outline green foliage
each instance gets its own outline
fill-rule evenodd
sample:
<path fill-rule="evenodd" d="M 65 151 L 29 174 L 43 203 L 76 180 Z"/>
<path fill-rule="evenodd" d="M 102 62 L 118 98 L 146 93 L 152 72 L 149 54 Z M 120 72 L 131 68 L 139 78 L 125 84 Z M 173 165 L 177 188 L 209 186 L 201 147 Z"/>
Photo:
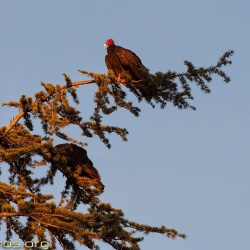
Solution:
<path fill-rule="evenodd" d="M 53 139 L 57 137 L 83 146 L 85 143 L 70 136 L 62 130 L 70 125 L 80 127 L 82 136 L 90 137 L 97 135 L 107 147 L 111 146 L 107 134 L 114 133 L 120 136 L 123 140 L 127 140 L 128 131 L 124 128 L 102 124 L 103 115 L 110 115 L 122 107 L 137 117 L 140 113 L 140 109 L 127 100 L 129 89 L 139 102 L 144 101 L 154 107 L 158 105 L 162 108 L 166 107 L 167 103 L 171 103 L 180 109 L 196 109 L 189 102 L 192 98 L 190 83 L 194 82 L 204 93 L 210 93 L 210 89 L 207 84 L 212 81 L 212 75 L 221 76 L 227 84 L 230 79 L 221 68 L 230 64 L 229 58 L 234 52 L 228 51 L 220 58 L 216 66 L 196 68 L 190 61 L 184 61 L 187 69 L 183 74 L 171 71 L 152 74 L 145 68 L 141 69 L 143 80 L 136 82 L 126 75 L 122 75 L 122 81 L 118 83 L 115 75 L 111 72 L 104 74 L 98 74 L 82 70 L 80 72 L 93 78 L 92 80 L 72 82 L 69 76 L 64 74 L 66 85 L 56 85 L 49 83 L 41 83 L 44 89 L 38 92 L 32 97 L 21 96 L 19 102 L 4 103 L 3 106 L 19 108 L 19 114 L 11 122 L 9 126 L 0 128 L 0 163 L 5 172 L 9 172 L 9 179 L 4 182 L 0 182 L 0 218 L 7 226 L 6 239 L 10 241 L 14 232 L 22 241 L 28 241 L 36 239 L 40 241 L 50 240 L 50 249 L 55 249 L 57 241 L 64 249 L 75 250 L 75 241 L 91 249 L 99 249 L 97 241 L 104 241 L 115 249 L 125 249 L 136 250 L 140 249 L 139 244 L 143 239 L 140 234 L 159 233 L 171 238 L 186 237 L 173 229 L 169 229 L 164 226 L 154 227 L 125 219 L 122 210 L 113 208 L 110 204 L 101 202 L 99 197 L 103 190 L 95 181 L 86 177 L 80 177 L 75 170 L 70 169 L 65 162 L 65 156 L 53 146 Z M 91 117 L 87 120 L 76 107 L 70 104 L 70 97 L 76 105 L 80 104 L 77 94 L 77 88 L 81 85 L 95 83 L 97 88 L 94 98 L 95 108 Z M 43 187 L 56 184 L 59 173 L 63 176 L 63 182 L 60 201 L 58 203 L 52 194 L 44 194 Z M 33 133 L 35 119 L 41 121 L 41 134 L 37 135 Z M 43 175 L 36 170 L 45 169 Z M 80 212 L 84 206 L 86 213 Z M 23 124 L 18 122 L 23 118 Z"/>

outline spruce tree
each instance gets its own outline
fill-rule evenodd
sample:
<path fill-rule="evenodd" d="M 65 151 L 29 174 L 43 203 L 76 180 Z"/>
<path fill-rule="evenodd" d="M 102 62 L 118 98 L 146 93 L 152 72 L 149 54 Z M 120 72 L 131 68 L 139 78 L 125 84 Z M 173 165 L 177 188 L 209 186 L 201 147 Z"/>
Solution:
<path fill-rule="evenodd" d="M 80 127 L 82 138 L 97 136 L 108 148 L 112 147 L 107 134 L 115 133 L 126 141 L 128 133 L 127 128 L 105 125 L 102 121 L 103 116 L 112 114 L 118 107 L 126 109 L 137 118 L 141 110 L 126 98 L 133 94 L 139 102 L 144 101 L 154 107 L 159 105 L 163 110 L 169 102 L 179 109 L 195 109 L 190 102 L 193 98 L 190 84 L 195 83 L 203 92 L 210 93 L 209 83 L 214 75 L 221 77 L 227 83 L 231 80 L 222 68 L 232 63 L 229 59 L 234 51 L 227 51 L 218 61 L 216 65 L 208 67 L 195 67 L 190 61 L 185 61 L 186 72 L 178 73 L 173 71 L 150 73 L 148 69 L 142 69 L 143 81 L 132 81 L 128 76 L 123 76 L 121 81 L 117 82 L 116 76 L 111 71 L 107 74 L 99 74 L 82 70 L 78 70 L 83 74 L 91 77 L 91 80 L 72 82 L 69 76 L 64 74 L 65 84 L 42 83 L 43 90 L 35 93 L 33 97 L 21 96 L 19 101 L 13 101 L 1 104 L 6 107 L 15 107 L 20 111 L 9 125 L 0 127 L 0 156 L 1 170 L 9 174 L 9 178 L 4 182 L 0 182 L 0 221 L 6 225 L 6 241 L 10 241 L 15 234 L 24 242 L 49 242 L 49 249 L 54 249 L 60 244 L 63 249 L 71 250 L 76 249 L 76 242 L 90 249 L 100 249 L 97 243 L 101 241 L 117 249 L 140 249 L 139 243 L 143 240 L 142 234 L 155 233 L 163 234 L 170 238 L 180 237 L 185 239 L 186 235 L 165 226 L 152 226 L 128 220 L 121 209 L 114 208 L 111 204 L 102 202 L 99 197 L 105 190 L 101 182 L 98 172 L 94 167 L 85 150 L 80 147 L 85 145 L 84 141 L 70 137 L 63 129 L 71 125 Z M 76 107 L 81 105 L 77 95 L 77 90 L 87 84 L 96 84 L 96 91 L 94 97 L 95 106 L 92 116 L 87 120 Z M 44 187 L 55 185 L 56 179 L 60 172 L 63 176 L 64 184 L 62 185 L 61 196 L 59 200 L 53 193 L 44 193 Z M 34 120 L 40 121 L 41 127 L 39 134 L 34 133 Z M 69 144 L 55 145 L 54 138 L 60 138 Z M 46 173 L 42 177 L 36 169 L 46 169 Z M 33 249 L 45 249 L 42 244 L 33 245 Z M 72 149 L 68 154 L 65 145 L 72 145 Z"/>

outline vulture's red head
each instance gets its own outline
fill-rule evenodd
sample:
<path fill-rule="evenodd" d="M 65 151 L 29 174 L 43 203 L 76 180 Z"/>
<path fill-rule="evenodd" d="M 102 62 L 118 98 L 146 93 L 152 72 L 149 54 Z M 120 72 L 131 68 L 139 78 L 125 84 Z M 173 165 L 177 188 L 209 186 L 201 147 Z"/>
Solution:
<path fill-rule="evenodd" d="M 110 47 L 108 46 L 114 45 L 114 40 L 113 39 L 109 39 L 105 42 L 104 47 Z"/>

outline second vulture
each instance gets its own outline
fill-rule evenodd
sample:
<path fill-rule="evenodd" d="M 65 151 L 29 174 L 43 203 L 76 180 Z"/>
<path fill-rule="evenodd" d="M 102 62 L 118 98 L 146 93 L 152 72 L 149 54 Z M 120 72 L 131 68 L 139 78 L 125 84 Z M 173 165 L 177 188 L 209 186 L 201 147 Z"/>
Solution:
<path fill-rule="evenodd" d="M 63 144 L 60 144 L 56 146 L 55 147 L 55 153 L 57 158 L 56 158 L 54 162 L 58 165 L 61 170 L 63 174 L 67 175 L 68 171 L 67 168 L 69 168 L 71 173 L 76 174 L 77 172 L 78 177 L 86 177 L 91 180 L 93 180 L 96 184 L 101 186 L 103 191 L 105 186 L 101 183 L 101 178 L 97 170 L 93 165 L 92 161 L 88 158 L 87 151 L 81 147 L 78 146 L 72 143 L 67 143 Z"/>
<path fill-rule="evenodd" d="M 109 39 L 105 42 L 104 46 L 107 47 L 107 54 L 105 58 L 105 62 L 108 69 L 108 70 L 112 70 L 118 79 L 117 78 L 118 83 L 123 73 L 130 76 L 132 80 L 142 80 L 143 78 L 142 74 L 140 70 L 141 69 L 145 68 L 140 59 L 135 53 L 130 50 L 124 48 L 120 46 L 115 45 L 113 39 Z"/>

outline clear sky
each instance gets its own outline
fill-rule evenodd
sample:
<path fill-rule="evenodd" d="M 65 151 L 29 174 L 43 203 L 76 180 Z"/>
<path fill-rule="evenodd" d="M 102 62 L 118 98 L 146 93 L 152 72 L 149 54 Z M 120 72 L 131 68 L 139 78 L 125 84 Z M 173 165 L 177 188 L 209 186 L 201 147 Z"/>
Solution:
<path fill-rule="evenodd" d="M 152 72 L 169 70 L 184 71 L 183 60 L 190 60 L 197 66 L 211 66 L 226 50 L 234 49 L 233 65 L 225 69 L 232 81 L 227 85 L 217 78 L 211 83 L 212 95 L 204 95 L 194 86 L 194 101 L 197 111 L 180 111 L 170 105 L 164 110 L 151 108 L 144 103 L 139 105 L 142 109 L 140 117 L 136 118 L 122 110 L 111 116 L 104 119 L 107 124 L 124 126 L 130 131 L 128 142 L 122 142 L 117 136 L 110 136 L 112 147 L 109 151 L 96 137 L 92 140 L 81 138 L 89 143 L 87 151 L 101 175 L 106 188 L 101 201 L 109 202 L 115 207 L 124 209 L 126 219 L 157 226 L 164 224 L 188 235 L 186 240 L 178 239 L 174 240 L 168 239 L 161 235 L 146 236 L 141 246 L 143 250 L 155 249 L 160 250 L 250 250 L 250 216 L 250 180 L 250 132 L 250 100 L 249 65 L 250 51 L 249 14 L 250 4 L 249 0 L 188 0 L 156 0 L 152 1 L 138 0 L 116 1 L 118 0 L 93 1 L 37 0 L 9 1 L 5 0 L 0 2 L 0 73 L 1 77 L 0 92 L 0 102 L 18 100 L 21 94 L 32 95 L 41 89 L 40 82 L 64 83 L 62 73 L 66 72 L 73 81 L 87 79 L 76 70 L 83 69 L 96 72 L 106 73 L 104 58 L 106 51 L 103 46 L 107 38 L 113 38 L 117 44 L 134 51 Z M 79 95 L 84 116 L 87 120 L 93 109 L 92 95 L 95 89 L 94 85 L 79 88 Z M 11 118 L 17 114 L 17 110 L 4 108 L 0 108 L 1 125 L 8 125 Z M 80 140 L 80 132 L 73 130 L 71 134 Z M 0 241 L 4 233 L 0 230 Z M 107 245 L 102 249 L 112 249 Z"/>

